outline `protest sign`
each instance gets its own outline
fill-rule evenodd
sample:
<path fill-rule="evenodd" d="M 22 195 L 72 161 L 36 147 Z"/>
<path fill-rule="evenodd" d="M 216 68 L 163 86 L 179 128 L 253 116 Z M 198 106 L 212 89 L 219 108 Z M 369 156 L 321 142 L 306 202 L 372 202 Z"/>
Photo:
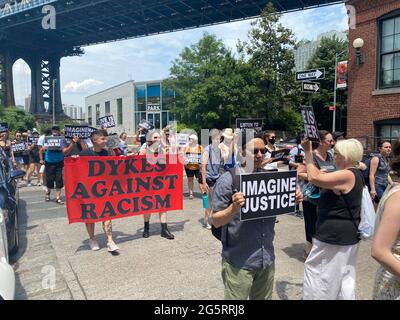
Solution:
<path fill-rule="evenodd" d="M 117 134 L 113 134 L 108 136 L 107 137 L 107 148 L 109 148 L 113 149 L 117 148 L 120 142 L 119 136 Z"/>
<path fill-rule="evenodd" d="M 236 128 L 241 130 L 248 129 L 252 129 L 256 131 L 262 131 L 263 119 L 236 119 Z"/>
<path fill-rule="evenodd" d="M 177 134 L 177 147 L 184 148 L 185 148 L 189 146 L 189 135 L 187 134 Z"/>
<path fill-rule="evenodd" d="M 45 139 L 44 146 L 47 147 L 47 150 L 60 151 L 62 147 L 62 140 L 65 138 L 58 136 L 53 137 L 51 136 L 47 136 L 49 137 L 45 137 Z"/>
<path fill-rule="evenodd" d="M 289 155 L 290 151 L 289 149 L 281 149 L 279 150 L 273 151 L 272 150 L 271 157 L 273 160 L 273 162 L 280 161 L 281 161 L 285 160 L 285 156 L 286 157 Z"/>
<path fill-rule="evenodd" d="M 105 116 L 98 119 L 98 121 L 97 125 L 101 127 L 102 128 L 111 128 L 116 126 L 113 115 L 107 115 L 109 116 Z"/>
<path fill-rule="evenodd" d="M 75 136 L 80 138 L 85 139 L 89 138 L 92 132 L 96 131 L 98 129 L 87 126 L 79 125 L 65 125 L 64 131 L 65 133 L 65 138 L 69 138 L 71 139 Z"/>
<path fill-rule="evenodd" d="M 183 168 L 180 162 L 171 165 L 169 156 L 153 158 L 142 156 L 131 156 L 129 157 L 89 157 L 65 158 L 65 186 L 69 223 L 75 223 L 79 222 L 92 223 L 131 216 L 183 209 Z"/>
<path fill-rule="evenodd" d="M 0 133 L 8 132 L 9 130 L 8 123 L 0 123 Z"/>
<path fill-rule="evenodd" d="M 186 153 L 186 155 L 184 163 L 187 164 L 201 164 L 201 153 Z"/>
<path fill-rule="evenodd" d="M 28 139 L 28 143 L 32 145 L 37 145 L 39 138 L 40 137 L 29 136 Z"/>
<path fill-rule="evenodd" d="M 138 125 L 138 127 L 139 127 L 148 131 L 154 129 L 154 128 L 153 124 L 149 122 L 146 120 L 141 120 Z"/>
<path fill-rule="evenodd" d="M 24 142 L 17 142 L 19 143 L 12 144 L 12 151 L 15 153 L 19 153 L 23 152 L 27 150 L 26 145 L 26 143 Z"/>
<path fill-rule="evenodd" d="M 317 124 L 313 110 L 314 109 L 310 106 L 301 106 L 301 113 L 303 118 L 305 133 L 306 137 L 311 141 L 320 141 L 320 138 L 318 132 Z"/>
<path fill-rule="evenodd" d="M 288 172 L 259 173 L 245 174 L 241 175 L 241 192 L 243 192 L 245 196 L 245 204 L 241 210 L 240 217 L 241 221 L 267 218 L 279 215 L 295 212 L 296 187 L 297 183 L 297 171 L 286 171 Z"/>

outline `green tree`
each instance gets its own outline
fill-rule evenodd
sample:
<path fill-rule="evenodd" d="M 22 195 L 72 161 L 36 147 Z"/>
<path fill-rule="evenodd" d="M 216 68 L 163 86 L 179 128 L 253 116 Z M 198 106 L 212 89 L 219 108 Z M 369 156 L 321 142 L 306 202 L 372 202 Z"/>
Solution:
<path fill-rule="evenodd" d="M 290 114 L 290 110 L 297 110 L 301 102 L 300 88 L 299 84 L 295 82 L 295 60 L 293 50 L 296 46 L 296 42 L 292 31 L 284 27 L 280 22 L 281 14 L 276 11 L 272 3 L 269 3 L 263 11 L 259 19 L 252 23 L 253 28 L 249 31 L 249 42 L 239 43 L 238 49 L 240 53 L 249 58 L 249 62 L 257 72 L 258 87 L 262 93 L 262 102 L 266 124 L 269 129 L 276 129 L 282 121 L 280 119 L 283 115 L 282 111 L 285 110 Z M 286 130 L 294 132 L 295 128 L 287 127 Z"/>
<path fill-rule="evenodd" d="M 313 105 L 319 129 L 332 131 L 332 124 L 333 116 L 332 111 L 329 111 L 329 106 L 333 105 L 334 97 L 335 62 L 336 54 L 341 54 L 338 61 L 348 60 L 348 40 L 341 40 L 334 36 L 330 38 L 322 38 L 321 42 L 315 53 L 308 64 L 308 68 L 312 69 L 325 67 L 326 75 L 325 79 L 319 81 L 321 84 L 321 89 L 319 94 L 312 95 Z M 337 130 L 346 130 L 347 122 L 346 116 L 347 112 L 347 89 L 337 89 L 337 111 L 336 126 Z"/>
<path fill-rule="evenodd" d="M 236 118 L 257 116 L 255 105 L 257 98 L 260 94 L 253 67 L 242 59 L 236 59 L 230 50 L 226 48 L 222 40 L 217 39 L 215 35 L 205 33 L 198 43 L 184 49 L 178 58 L 174 61 L 170 71 L 170 78 L 164 83 L 167 87 L 173 89 L 176 93 L 176 98 L 171 107 L 177 121 L 185 123 L 189 127 L 198 129 L 202 126 L 208 128 L 215 127 L 220 128 L 232 126 Z"/>
<path fill-rule="evenodd" d="M 15 107 L 11 108 L 7 108 L 1 107 L 0 110 L 0 121 L 8 123 L 9 128 L 12 133 L 18 130 L 26 130 L 31 129 L 35 127 L 35 119 L 33 115 L 24 111 L 24 110 Z"/>

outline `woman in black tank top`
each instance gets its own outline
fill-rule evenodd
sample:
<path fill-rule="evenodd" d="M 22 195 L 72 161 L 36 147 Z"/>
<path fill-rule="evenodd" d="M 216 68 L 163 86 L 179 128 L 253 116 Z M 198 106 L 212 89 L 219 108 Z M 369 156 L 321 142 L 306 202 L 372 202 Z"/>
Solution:
<path fill-rule="evenodd" d="M 360 220 L 361 205 L 364 182 L 360 169 L 366 168 L 360 162 L 363 155 L 363 148 L 360 141 L 353 139 L 339 141 L 335 147 L 335 156 L 336 164 L 339 170 L 328 173 L 321 172 L 315 164 L 311 149 L 311 142 L 307 141 L 303 145 L 306 155 L 307 176 L 310 182 L 321 188 L 321 194 L 317 209 L 317 220 L 316 231 L 311 252 L 305 263 L 304 299 L 335 299 L 355 299 L 355 274 L 359 240 L 358 233 L 358 227 Z"/>

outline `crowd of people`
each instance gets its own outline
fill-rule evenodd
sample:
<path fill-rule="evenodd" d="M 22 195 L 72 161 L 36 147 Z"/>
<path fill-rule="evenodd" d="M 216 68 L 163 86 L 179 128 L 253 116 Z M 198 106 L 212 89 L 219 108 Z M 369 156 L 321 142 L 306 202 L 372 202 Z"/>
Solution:
<path fill-rule="evenodd" d="M 378 151 L 365 159 L 363 145 L 357 139 L 347 139 L 344 135 L 325 131 L 319 131 L 320 142 L 311 142 L 303 134 L 297 137 L 296 146 L 286 153 L 277 156 L 277 135 L 272 131 L 259 132 L 226 128 L 222 130 L 214 129 L 210 130 L 208 143 L 201 145 L 197 133 L 189 134 L 187 147 L 177 147 L 175 130 L 169 125 L 162 130 L 140 130 L 136 140 L 139 145 L 135 152 L 128 147 L 126 133 L 120 134 L 120 143 L 112 148 L 107 147 L 107 129 L 93 131 L 89 139 L 71 138 L 62 138 L 63 134 L 59 127 L 55 126 L 41 134 L 36 130 L 15 133 L 14 140 L 6 133 L 0 134 L 0 147 L 12 160 L 15 166 L 26 171 L 25 179 L 28 186 L 32 186 L 32 177 L 36 176 L 38 186 L 43 185 L 45 189 L 45 201 L 51 201 L 51 191 L 55 188 L 55 203 L 65 205 L 60 192 L 64 186 L 63 167 L 65 157 L 146 155 L 175 154 L 180 156 L 186 174 L 190 201 L 195 199 L 195 180 L 203 197 L 204 216 L 203 225 L 206 229 L 220 228 L 222 248 L 222 275 L 226 299 L 271 299 L 274 280 L 275 266 L 274 242 L 276 217 L 241 222 L 239 213 L 245 202 L 245 196 L 236 185 L 236 177 L 246 173 L 296 170 L 298 178 L 296 201 L 303 209 L 305 232 L 303 299 L 355 299 L 356 268 L 360 237 L 358 228 L 361 218 L 364 185 L 368 186 L 371 199 L 375 202 L 377 210 L 376 234 L 372 246 L 372 255 L 381 265 L 376 277 L 374 292 L 374 299 L 400 299 L 400 192 L 400 187 L 389 175 L 400 176 L 400 141 L 396 141 L 393 151 L 390 141 L 379 142 Z M 107 250 L 113 254 L 119 254 L 119 247 L 113 242 L 111 221 L 105 221 L 102 226 L 107 239 Z M 90 249 L 95 251 L 101 249 L 95 238 L 94 223 L 86 223 Z M 167 212 L 160 212 L 161 236 L 171 241 L 174 237 L 167 227 Z M 143 237 L 147 239 L 150 235 L 150 215 L 143 215 L 144 222 Z M 46 143 L 46 137 L 61 137 L 59 148 L 49 148 Z M 13 152 L 13 145 L 21 142 L 27 143 L 23 151 Z"/>

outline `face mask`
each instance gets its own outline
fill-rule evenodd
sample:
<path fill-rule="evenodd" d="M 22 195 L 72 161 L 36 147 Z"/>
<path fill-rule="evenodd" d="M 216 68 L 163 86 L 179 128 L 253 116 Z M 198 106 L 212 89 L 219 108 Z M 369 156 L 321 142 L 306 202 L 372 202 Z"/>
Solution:
<path fill-rule="evenodd" d="M 276 140 L 277 139 L 269 139 L 269 143 L 274 144 L 275 144 Z"/>

